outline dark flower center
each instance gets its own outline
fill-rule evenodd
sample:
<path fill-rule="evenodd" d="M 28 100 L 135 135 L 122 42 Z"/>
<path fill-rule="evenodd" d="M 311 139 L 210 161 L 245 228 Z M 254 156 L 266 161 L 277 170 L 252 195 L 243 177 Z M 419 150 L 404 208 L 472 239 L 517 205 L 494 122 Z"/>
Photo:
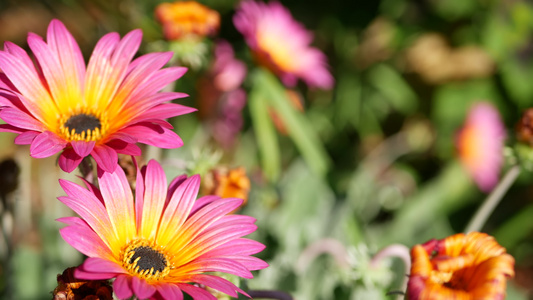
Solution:
<path fill-rule="evenodd" d="M 101 124 L 100 120 L 96 117 L 91 115 L 85 114 L 81 114 L 75 115 L 71 117 L 65 122 L 64 126 L 69 133 L 73 133 L 70 131 L 74 130 L 74 134 L 80 134 L 85 131 L 89 136 L 89 133 L 96 129 L 101 129 Z"/>
<path fill-rule="evenodd" d="M 138 272 L 143 272 L 151 269 L 151 275 L 153 275 L 157 272 L 162 272 L 166 268 L 167 264 L 166 259 L 163 254 L 147 246 L 140 246 L 130 251 L 134 253 L 131 257 L 129 263 L 131 264 L 135 264 L 135 260 L 139 259 L 136 264 L 139 268 Z"/>

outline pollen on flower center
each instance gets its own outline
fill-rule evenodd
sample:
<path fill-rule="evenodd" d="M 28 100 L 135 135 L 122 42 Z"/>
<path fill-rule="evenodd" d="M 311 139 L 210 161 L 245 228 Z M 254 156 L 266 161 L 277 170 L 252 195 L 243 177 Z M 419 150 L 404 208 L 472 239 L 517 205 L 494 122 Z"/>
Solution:
<path fill-rule="evenodd" d="M 166 266 L 167 262 L 163 254 L 149 247 L 145 246 L 141 246 L 132 250 L 133 254 L 129 262 L 131 265 L 136 263 L 139 268 L 139 271 L 144 272 L 142 271 L 150 270 L 151 275 L 163 271 Z"/>
<path fill-rule="evenodd" d="M 96 141 L 100 139 L 104 130 L 104 127 L 100 118 L 89 113 L 80 113 L 72 115 L 63 117 L 60 123 L 60 130 L 62 135 L 69 141 Z"/>
<path fill-rule="evenodd" d="M 130 243 L 123 252 L 121 256 L 122 264 L 129 272 L 147 280 L 154 280 L 156 281 L 161 278 L 166 276 L 170 270 L 170 262 L 165 252 L 152 245 L 148 242 L 143 240 L 138 240 Z"/>

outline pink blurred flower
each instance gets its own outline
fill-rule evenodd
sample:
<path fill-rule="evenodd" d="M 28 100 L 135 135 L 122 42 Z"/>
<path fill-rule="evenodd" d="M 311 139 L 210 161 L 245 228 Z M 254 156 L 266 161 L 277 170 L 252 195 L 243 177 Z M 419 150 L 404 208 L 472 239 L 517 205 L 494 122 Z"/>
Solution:
<path fill-rule="evenodd" d="M 202 81 L 199 90 L 200 112 L 201 116 L 207 118 L 214 139 L 223 147 L 228 148 L 233 145 L 236 137 L 243 125 L 243 121 L 241 112 L 246 103 L 246 93 L 241 87 L 247 72 L 245 64 L 242 61 L 235 59 L 233 50 L 230 44 L 225 41 L 218 41 L 215 47 L 214 54 L 214 61 L 208 75 L 208 79 Z"/>
<path fill-rule="evenodd" d="M 91 155 L 102 169 L 109 172 L 113 171 L 117 164 L 117 153 L 140 155 L 141 151 L 136 142 L 143 143 L 163 148 L 175 148 L 183 145 L 181 138 L 172 130 L 172 126 L 164 119 L 191 112 L 195 109 L 167 102 L 173 99 L 185 97 L 184 93 L 166 92 L 157 93 L 165 86 L 181 77 L 187 70 L 182 67 L 161 68 L 171 59 L 172 53 L 151 53 L 132 60 L 143 38 L 140 30 L 131 31 L 121 39 L 117 33 L 110 33 L 101 38 L 97 44 L 86 68 L 82 54 L 76 41 L 60 21 L 52 20 L 48 28 L 46 42 L 39 36 L 29 33 L 28 42 L 38 64 L 33 63 L 29 55 L 21 48 L 10 42 L 5 43 L 4 51 L 0 51 L 0 68 L 5 74 L 0 80 L 0 116 L 7 124 L 0 125 L 0 131 L 14 132 L 19 134 L 15 140 L 16 145 L 31 144 L 30 153 L 34 158 L 44 158 L 60 152 L 59 166 L 68 173 L 76 168 L 84 157 Z"/>
<path fill-rule="evenodd" d="M 462 163 L 471 175 L 481 190 L 488 192 L 497 184 L 500 170 L 502 165 L 503 157 L 503 144 L 505 137 L 505 129 L 500 118 L 498 111 L 491 104 L 483 102 L 484 103 L 478 103 L 471 108 L 468 115 L 464 126 L 459 132 L 457 138 L 457 145 L 460 159 Z"/>
<path fill-rule="evenodd" d="M 214 80 L 216 87 L 222 91 L 226 92 L 238 89 L 244 80 L 247 72 L 245 64 L 242 61 L 235 59 L 234 52 L 230 44 L 226 41 L 221 40 L 217 42 L 214 52 L 214 62 L 212 72 L 214 75 Z"/>
<path fill-rule="evenodd" d="M 306 82 L 309 86 L 328 89 L 333 86 L 334 80 L 328 69 L 326 56 L 319 50 L 309 46 L 313 38 L 312 33 L 308 32 L 301 24 L 294 20 L 289 10 L 277 2 L 264 3 L 249 0 L 242 2 L 233 19 L 235 26 L 244 36 L 247 43 L 260 63 L 278 75 L 287 86 L 294 86 L 299 78 Z"/>
<path fill-rule="evenodd" d="M 243 199 L 206 196 L 195 200 L 200 186 L 200 177 L 196 175 L 188 178 L 184 175 L 173 180 L 167 190 L 167 183 L 163 169 L 157 162 L 152 160 L 143 170 L 137 172 L 135 197 L 122 169 L 117 167 L 113 173 L 99 171 L 99 189 L 85 181 L 88 190 L 66 180 L 59 181 L 67 195 L 58 199 L 81 216 L 58 219 L 69 226 L 61 229 L 60 233 L 65 241 L 88 257 L 75 273 L 76 278 L 95 280 L 116 278 L 113 283 L 114 293 L 121 299 L 129 298 L 133 295 L 140 299 L 183 299 L 182 291 L 197 299 L 217 299 L 206 290 L 194 284 L 206 286 L 235 297 L 247 294 L 230 282 L 209 272 L 222 272 L 252 279 L 251 271 L 266 268 L 267 263 L 250 255 L 263 251 L 264 244 L 241 237 L 256 231 L 255 218 L 239 215 L 227 215 L 242 204 Z"/>

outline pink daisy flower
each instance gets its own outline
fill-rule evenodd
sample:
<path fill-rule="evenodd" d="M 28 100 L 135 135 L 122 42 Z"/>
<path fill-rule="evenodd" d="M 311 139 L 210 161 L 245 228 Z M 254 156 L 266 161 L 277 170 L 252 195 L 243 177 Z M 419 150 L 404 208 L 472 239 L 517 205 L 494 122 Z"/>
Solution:
<path fill-rule="evenodd" d="M 246 41 L 259 63 L 265 66 L 280 77 L 285 85 L 294 86 L 299 78 L 306 82 L 309 86 L 328 89 L 333 86 L 334 80 L 328 69 L 326 56 L 319 50 L 309 46 L 313 39 L 312 33 L 307 31 L 301 24 L 294 20 L 289 10 L 277 2 L 267 3 L 251 1 L 243 1 L 233 19 L 235 27 L 244 35 Z"/>
<path fill-rule="evenodd" d="M 482 191 L 488 192 L 497 184 L 499 174 L 503 160 L 503 145 L 505 137 L 505 130 L 498 112 L 490 103 L 478 103 L 470 109 L 464 126 L 459 132 L 457 138 L 457 146 L 460 160 L 471 175 L 476 183 Z"/>
<path fill-rule="evenodd" d="M 181 77 L 187 70 L 181 66 L 161 69 L 171 58 L 172 52 L 146 54 L 132 61 L 140 45 L 142 38 L 141 30 L 133 30 L 121 39 L 117 33 L 110 33 L 101 38 L 97 44 L 86 68 L 79 46 L 64 25 L 59 20 L 52 20 L 48 28 L 46 41 L 31 32 L 28 37 L 28 44 L 35 57 L 36 65 L 23 49 L 10 42 L 5 43 L 4 51 L 0 51 L 0 68 L 4 73 L 0 78 L 0 118 L 8 124 L 0 125 L 0 131 L 19 133 L 14 143 L 21 145 L 31 144 L 30 151 L 32 157 L 43 158 L 62 152 L 59 158 L 59 166 L 68 173 L 76 168 L 84 157 L 91 155 L 102 169 L 109 172 L 113 171 L 117 164 L 117 153 L 140 155 L 141 151 L 136 142 L 143 143 L 163 148 L 174 148 L 182 146 L 183 142 L 164 119 L 191 112 L 195 109 L 167 102 L 187 95 L 182 93 L 168 92 L 158 92 L 165 86 Z"/>
<path fill-rule="evenodd" d="M 59 181 L 67 195 L 58 199 L 79 214 L 81 218 L 75 217 L 62 218 L 58 220 L 68 225 L 59 231 L 65 241 L 88 257 L 76 271 L 75 276 L 80 279 L 97 280 L 114 278 L 113 289 L 118 298 L 125 299 L 134 295 L 140 299 L 183 299 L 182 291 L 197 299 L 217 299 L 212 294 L 195 284 L 203 285 L 235 297 L 246 293 L 227 280 L 208 272 L 222 272 L 252 279 L 251 271 L 268 267 L 265 262 L 250 255 L 260 252 L 265 248 L 263 244 L 241 237 L 256 231 L 255 218 L 239 215 L 227 215 L 242 204 L 243 199 L 206 196 L 195 201 L 200 185 L 200 177 L 196 175 L 188 178 L 184 175 L 173 180 L 168 189 L 164 172 L 159 164 L 153 160 L 137 174 L 135 200 L 123 170 L 117 167 L 113 173 L 99 171 L 99 189 L 86 181 L 87 189 L 65 180 Z"/>

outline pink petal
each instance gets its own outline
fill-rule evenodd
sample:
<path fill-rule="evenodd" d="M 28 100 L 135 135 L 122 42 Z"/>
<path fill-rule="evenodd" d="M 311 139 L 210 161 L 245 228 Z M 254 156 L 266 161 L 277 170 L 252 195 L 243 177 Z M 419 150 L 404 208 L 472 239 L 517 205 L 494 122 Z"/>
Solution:
<path fill-rule="evenodd" d="M 197 211 L 205 206 L 210 203 L 218 200 L 222 198 L 221 197 L 213 195 L 209 195 L 200 198 L 196 200 L 190 214 L 191 215 L 195 214 Z"/>
<path fill-rule="evenodd" d="M 84 220 L 78 217 L 62 217 L 55 220 L 57 221 L 67 225 L 77 226 L 79 225 L 81 226 L 85 225 L 89 225 Z"/>
<path fill-rule="evenodd" d="M 66 141 L 63 140 L 53 133 L 49 131 L 46 131 L 36 136 L 32 143 L 30 147 L 30 156 L 37 158 L 41 158 L 48 157 L 57 153 L 63 149 L 66 145 Z"/>
<path fill-rule="evenodd" d="M 82 266 L 82 270 L 86 272 L 101 273 L 127 274 L 128 272 L 121 266 L 115 262 L 97 257 L 90 257 L 85 260 Z"/>
<path fill-rule="evenodd" d="M 11 107 L 4 107 L 0 112 L 0 118 L 9 124 L 22 128 L 29 130 L 43 132 L 44 128 L 43 124 L 31 116 L 17 108 Z"/>
<path fill-rule="evenodd" d="M 89 257 L 100 257 L 104 258 L 109 259 L 113 256 L 109 248 L 105 245 L 97 234 L 87 225 L 78 225 L 74 226 L 70 226 L 63 228 L 59 230 L 60 234 L 65 241 L 77 250 Z"/>
<path fill-rule="evenodd" d="M 90 154 L 93 149 L 95 145 L 95 141 L 85 142 L 87 141 L 71 141 L 70 143 L 74 151 L 81 157 L 85 157 Z"/>
<path fill-rule="evenodd" d="M 209 256 L 237 255 L 250 255 L 258 253 L 265 249 L 265 245 L 257 241 L 243 238 L 240 238 L 226 243 L 218 247 L 214 250 L 210 251 Z"/>
<path fill-rule="evenodd" d="M 105 206 L 105 203 L 101 194 L 100 190 L 93 184 L 85 179 L 86 178 L 79 177 L 84 183 L 89 191 L 91 193 L 99 200 L 101 204 Z"/>
<path fill-rule="evenodd" d="M 256 257 L 250 256 L 234 256 L 228 255 L 226 256 L 222 256 L 221 258 L 229 259 L 237 262 L 243 265 L 249 270 L 251 271 L 256 270 L 260 270 L 268 267 L 270 265 L 269 264 L 262 260 Z"/>
<path fill-rule="evenodd" d="M 100 273 L 86 272 L 80 269 L 82 267 L 78 267 L 75 271 L 74 274 L 75 278 L 89 280 L 105 280 L 113 278 L 117 276 L 117 274 L 115 273 Z"/>
<path fill-rule="evenodd" d="M 67 85 L 66 80 L 66 76 L 64 75 L 57 57 L 51 51 L 41 37 L 29 32 L 27 41 L 29 46 L 34 54 L 37 60 L 45 78 L 50 92 L 51 92 L 53 98 L 57 101 L 60 99 L 66 99 L 64 89 Z M 63 104 L 62 102 L 57 104 Z"/>
<path fill-rule="evenodd" d="M 98 166 L 107 172 L 112 172 L 117 169 L 116 167 L 118 163 L 118 156 L 116 151 L 112 148 L 108 146 L 104 145 L 96 145 L 91 153 L 92 156 L 95 160 Z"/>
<path fill-rule="evenodd" d="M 125 77 L 115 98 L 115 101 L 111 105 L 110 109 L 115 109 L 119 110 L 132 105 L 136 105 L 130 100 L 136 100 L 130 96 L 146 81 L 150 79 L 154 73 L 165 65 L 169 61 L 172 56 L 173 52 L 167 52 L 165 53 L 150 53 L 142 56 L 136 59 L 129 65 L 126 77 Z"/>
<path fill-rule="evenodd" d="M 209 228 L 205 230 L 191 242 L 188 244 L 187 248 L 180 251 L 183 255 L 193 253 L 195 257 L 200 256 L 228 242 L 254 232 L 257 228 L 257 226 L 253 224 L 249 224 L 248 222 L 240 222 L 231 220 L 223 224 L 212 224 Z"/>
<path fill-rule="evenodd" d="M 195 237 L 216 221 L 221 217 L 229 213 L 237 208 L 242 204 L 243 200 L 235 198 L 225 198 L 213 202 L 207 205 L 201 209 L 193 215 L 189 217 L 183 226 L 182 232 L 186 232 L 192 236 L 190 237 Z"/>
<path fill-rule="evenodd" d="M 173 284 L 161 284 L 156 286 L 157 289 L 161 296 L 165 299 L 179 300 L 183 300 L 183 294 L 181 290 L 177 285 Z"/>
<path fill-rule="evenodd" d="M 149 284 L 143 279 L 133 276 L 132 279 L 132 287 L 135 295 L 140 299 L 146 299 L 150 297 L 156 292 L 156 288 L 152 285 Z"/>
<path fill-rule="evenodd" d="M 72 148 L 65 148 L 61 155 L 59 157 L 58 164 L 63 171 L 69 173 L 76 169 L 83 159 L 84 157 L 79 156 Z"/>
<path fill-rule="evenodd" d="M 18 145 L 24 145 L 31 144 L 35 138 L 36 136 L 40 134 L 40 132 L 32 131 L 27 131 L 22 133 L 15 138 L 14 143 Z"/>
<path fill-rule="evenodd" d="M 187 179 L 187 177 L 186 175 L 182 175 L 173 179 L 172 181 L 169 185 L 166 202 L 167 203 L 170 201 L 171 197 L 179 186 Z"/>
<path fill-rule="evenodd" d="M 195 300 L 217 300 L 217 298 L 210 293 L 204 289 L 188 284 L 178 284 L 178 287 L 183 291 L 190 295 Z"/>
<path fill-rule="evenodd" d="M 144 202 L 144 175 L 138 167 L 135 160 L 134 161 L 134 162 L 137 168 L 136 177 L 135 201 L 136 222 L 137 228 L 140 228 L 142 223 L 142 219 Z"/>
<path fill-rule="evenodd" d="M 135 125 L 129 126 L 119 131 L 123 133 L 129 134 L 138 138 L 139 142 L 142 143 L 162 148 L 167 149 L 177 148 L 182 146 L 183 142 L 177 134 L 170 130 L 157 125 L 146 123 L 140 123 Z"/>
<path fill-rule="evenodd" d="M 249 270 L 243 265 L 233 260 L 224 258 L 206 258 L 204 259 L 198 259 L 190 263 L 183 266 L 189 270 L 193 270 L 197 273 L 206 272 L 220 272 L 227 273 L 250 279 L 254 277 Z"/>
<path fill-rule="evenodd" d="M 141 149 L 136 145 L 133 143 L 128 143 L 122 140 L 115 139 L 110 141 L 106 143 L 106 145 L 112 148 L 118 153 L 135 156 L 140 156 L 142 153 Z"/>
<path fill-rule="evenodd" d="M 192 282 L 198 283 L 214 289 L 233 297 L 238 297 L 237 291 L 238 292 L 248 297 L 250 297 L 249 295 L 229 281 L 221 277 L 211 275 L 201 274 L 197 274 L 189 277 L 188 279 Z"/>
<path fill-rule="evenodd" d="M 169 236 L 168 233 L 177 231 L 187 219 L 189 217 L 189 213 L 199 190 L 200 184 L 200 179 L 199 175 L 194 175 L 183 182 L 172 195 L 170 200 L 162 216 L 158 237 L 158 241 L 161 236 Z M 171 241 L 159 241 L 163 244 L 169 243 Z"/>
<path fill-rule="evenodd" d="M 24 96 L 26 100 L 25 105 L 31 112 L 34 117 L 43 122 L 44 118 L 40 107 L 53 106 L 54 104 L 47 90 L 42 84 L 38 74 L 35 70 L 34 66 L 27 66 L 24 61 L 17 57 L 6 52 L 0 52 L 0 69 L 6 74 L 9 79 Z"/>
<path fill-rule="evenodd" d="M 21 134 L 25 132 L 27 131 L 24 129 L 19 128 L 12 125 L 6 124 L 0 124 L 0 132 L 10 132 L 14 133 Z"/>
<path fill-rule="evenodd" d="M 68 86 L 75 90 L 71 93 L 78 94 L 82 91 L 79 90 L 84 81 L 85 73 L 85 63 L 80 49 L 77 43 L 65 26 L 58 20 L 55 19 L 50 22 L 47 33 L 47 43 L 52 52 L 54 52 L 60 61 L 60 65 L 63 70 L 63 73 L 69 83 Z"/>
<path fill-rule="evenodd" d="M 100 171 L 99 169 L 98 175 L 101 193 L 105 202 L 106 210 L 114 229 L 117 234 L 119 239 L 131 239 L 136 232 L 135 219 L 135 215 L 133 203 L 133 197 L 131 189 L 124 172 L 121 167 L 117 167 L 113 173 Z"/>
<path fill-rule="evenodd" d="M 158 71 L 153 74 L 144 83 L 139 86 L 131 96 L 131 103 L 138 101 L 143 98 L 149 96 L 162 89 L 170 83 L 177 80 L 185 74 L 188 68 L 180 67 L 169 67 Z"/>
<path fill-rule="evenodd" d="M 146 173 L 144 177 L 144 203 L 142 213 L 142 225 L 140 229 L 141 235 L 145 238 L 151 239 L 155 237 L 157 233 L 158 227 L 152 224 L 159 224 L 165 202 L 167 190 L 167 182 L 165 174 L 161 166 L 154 160 L 150 160 L 146 168 Z"/>
<path fill-rule="evenodd" d="M 128 143 L 133 144 L 138 142 L 137 138 L 134 137 L 130 135 L 123 133 L 117 132 L 112 134 L 108 137 L 109 142 L 110 141 L 115 140 L 119 140 Z"/>
<path fill-rule="evenodd" d="M 176 92 L 159 92 L 142 98 L 128 99 L 128 103 L 124 103 L 122 107 L 124 113 L 132 116 L 133 124 L 137 118 L 142 118 L 144 113 L 150 109 L 150 108 L 155 107 L 163 103 L 188 96 L 187 94 Z"/>
<path fill-rule="evenodd" d="M 153 119 L 167 119 L 176 116 L 187 114 L 198 110 L 195 108 L 189 107 L 178 104 L 172 103 L 163 103 L 148 110 L 143 113 L 140 117 L 135 119 L 136 122 L 141 122 Z"/>
<path fill-rule="evenodd" d="M 115 280 L 113 283 L 113 289 L 116 296 L 120 299 L 128 299 L 133 296 L 132 281 L 132 277 L 128 275 L 119 275 Z"/>

